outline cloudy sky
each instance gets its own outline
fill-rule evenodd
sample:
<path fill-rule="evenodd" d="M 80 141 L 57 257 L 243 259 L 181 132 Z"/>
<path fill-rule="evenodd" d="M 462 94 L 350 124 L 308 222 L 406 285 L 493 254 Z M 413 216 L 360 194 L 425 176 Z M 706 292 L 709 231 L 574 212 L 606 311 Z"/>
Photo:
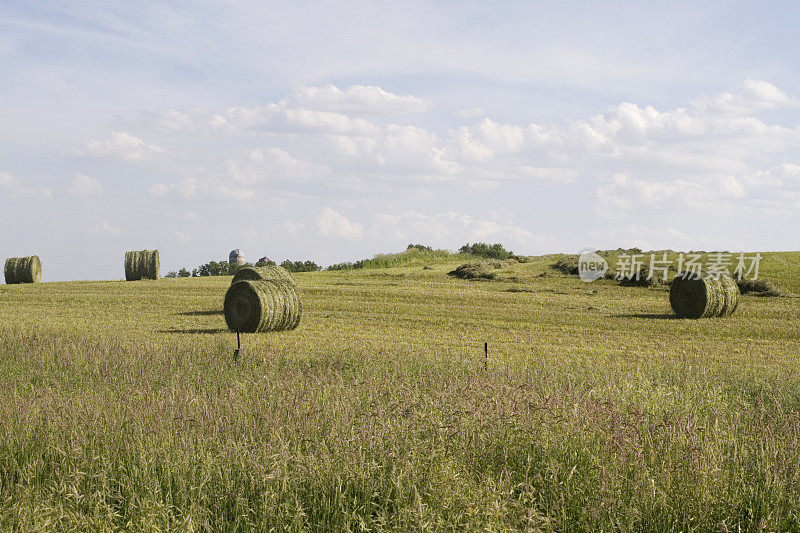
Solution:
<path fill-rule="evenodd" d="M 356 2 L 251 1 L 187 2 L 9 2 L 0 4 L 0 256 L 40 255 L 46 279 L 121 279 L 124 250 L 159 248 L 163 272 L 226 257 L 231 248 L 241 248 L 248 258 L 311 259 L 323 265 L 402 249 L 411 242 L 452 249 L 471 241 L 501 242 L 518 253 L 575 252 L 585 247 L 757 250 L 800 250 L 800 48 L 796 35 L 800 6 L 793 2 L 580 2 Z"/>

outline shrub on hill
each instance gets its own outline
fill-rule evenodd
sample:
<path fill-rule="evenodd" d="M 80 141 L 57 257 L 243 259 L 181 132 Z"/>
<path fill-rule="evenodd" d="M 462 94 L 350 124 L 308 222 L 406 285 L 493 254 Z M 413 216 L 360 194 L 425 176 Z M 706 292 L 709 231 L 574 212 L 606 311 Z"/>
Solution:
<path fill-rule="evenodd" d="M 498 243 L 492 244 L 480 243 L 468 244 L 463 245 L 458 252 L 474 255 L 491 259 L 507 259 L 513 255 L 513 253 L 505 249 L 502 244 Z"/>

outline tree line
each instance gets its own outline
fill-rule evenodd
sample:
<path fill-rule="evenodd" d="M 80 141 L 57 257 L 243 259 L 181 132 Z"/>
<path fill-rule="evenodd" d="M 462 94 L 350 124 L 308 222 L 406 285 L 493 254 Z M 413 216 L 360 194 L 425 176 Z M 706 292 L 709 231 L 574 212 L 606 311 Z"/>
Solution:
<path fill-rule="evenodd" d="M 228 262 L 224 261 L 211 261 L 190 270 L 184 267 L 176 271 L 171 271 L 166 274 L 166 278 L 214 276 L 233 275 L 241 268 L 255 266 L 263 266 L 276 263 L 272 261 L 266 262 L 260 261 L 254 264 L 248 263 L 241 265 Z M 459 253 L 472 255 L 483 258 L 496 259 L 507 259 L 514 256 L 513 252 L 506 250 L 502 244 L 498 243 L 490 244 L 481 242 L 472 244 L 468 243 L 459 248 Z M 300 261 L 294 261 L 286 259 L 279 265 L 291 272 L 310 272 L 322 270 L 321 266 L 310 260 Z M 360 261 L 339 263 L 328 266 L 325 270 L 342 270 L 363 268 L 367 266 L 374 266 L 375 259 L 365 259 Z M 402 254 L 417 253 L 431 253 L 435 251 L 432 247 L 420 244 L 409 244 Z"/>

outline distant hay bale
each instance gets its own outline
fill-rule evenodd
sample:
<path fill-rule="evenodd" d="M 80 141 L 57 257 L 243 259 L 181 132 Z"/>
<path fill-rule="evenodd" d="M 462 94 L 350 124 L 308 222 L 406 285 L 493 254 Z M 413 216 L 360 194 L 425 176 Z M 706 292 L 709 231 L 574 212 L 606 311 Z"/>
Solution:
<path fill-rule="evenodd" d="M 125 253 L 125 276 L 127 281 L 135 281 L 143 279 L 158 279 L 160 275 L 160 262 L 158 250 L 143 250 L 141 251 L 129 251 Z"/>
<path fill-rule="evenodd" d="M 497 273 L 493 271 L 501 268 L 502 263 L 497 261 L 493 262 L 475 262 L 463 264 L 452 271 L 448 272 L 448 275 L 461 279 L 476 280 L 493 280 L 497 279 Z"/>
<path fill-rule="evenodd" d="M 42 270 L 40 258 L 36 255 L 28 257 L 7 258 L 4 267 L 5 284 L 36 283 L 40 283 Z"/>
<path fill-rule="evenodd" d="M 572 256 L 560 259 L 550 267 L 567 275 L 579 275 L 579 267 L 578 263 L 577 256 Z"/>
<path fill-rule="evenodd" d="M 296 328 L 300 321 L 302 308 L 299 293 L 296 285 L 286 280 L 244 280 L 232 284 L 225 295 L 224 306 L 224 313 L 227 326 L 231 331 L 254 332 L 289 330 Z"/>
<path fill-rule="evenodd" d="M 238 270 L 233 277 L 232 283 L 247 280 L 286 280 L 296 284 L 295 280 L 289 271 L 279 265 L 270 265 L 255 267 L 246 267 Z"/>
<path fill-rule="evenodd" d="M 673 281 L 670 291 L 670 304 L 676 315 L 682 318 L 692 318 L 723 317 L 731 315 L 738 308 L 740 295 L 736 282 L 728 276 L 723 276 L 719 278 L 694 276 L 683 273 L 679 273 Z"/>
<path fill-rule="evenodd" d="M 737 284 L 741 294 L 748 294 L 757 296 L 772 297 L 786 297 L 791 295 L 777 288 L 774 284 L 767 280 L 763 279 L 752 280 L 748 279 L 739 279 Z"/>

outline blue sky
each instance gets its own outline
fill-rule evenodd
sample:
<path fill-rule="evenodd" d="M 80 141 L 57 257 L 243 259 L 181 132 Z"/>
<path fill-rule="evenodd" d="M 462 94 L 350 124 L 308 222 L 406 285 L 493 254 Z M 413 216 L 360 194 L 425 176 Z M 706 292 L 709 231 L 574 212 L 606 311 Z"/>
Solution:
<path fill-rule="evenodd" d="M 574 252 L 585 247 L 753 250 L 800 250 L 800 52 L 795 33 L 800 10 L 796 3 L 708 2 L 491 2 L 230 2 L 4 2 L 0 8 L 0 250 L 2 257 L 37 254 L 43 259 L 44 279 L 120 279 L 125 249 L 160 248 L 164 271 L 226 257 L 231 248 L 241 248 L 248 258 L 309 259 L 325 264 L 403 249 L 410 241 L 453 249 L 468 241 L 502 242 L 519 253 Z"/>

